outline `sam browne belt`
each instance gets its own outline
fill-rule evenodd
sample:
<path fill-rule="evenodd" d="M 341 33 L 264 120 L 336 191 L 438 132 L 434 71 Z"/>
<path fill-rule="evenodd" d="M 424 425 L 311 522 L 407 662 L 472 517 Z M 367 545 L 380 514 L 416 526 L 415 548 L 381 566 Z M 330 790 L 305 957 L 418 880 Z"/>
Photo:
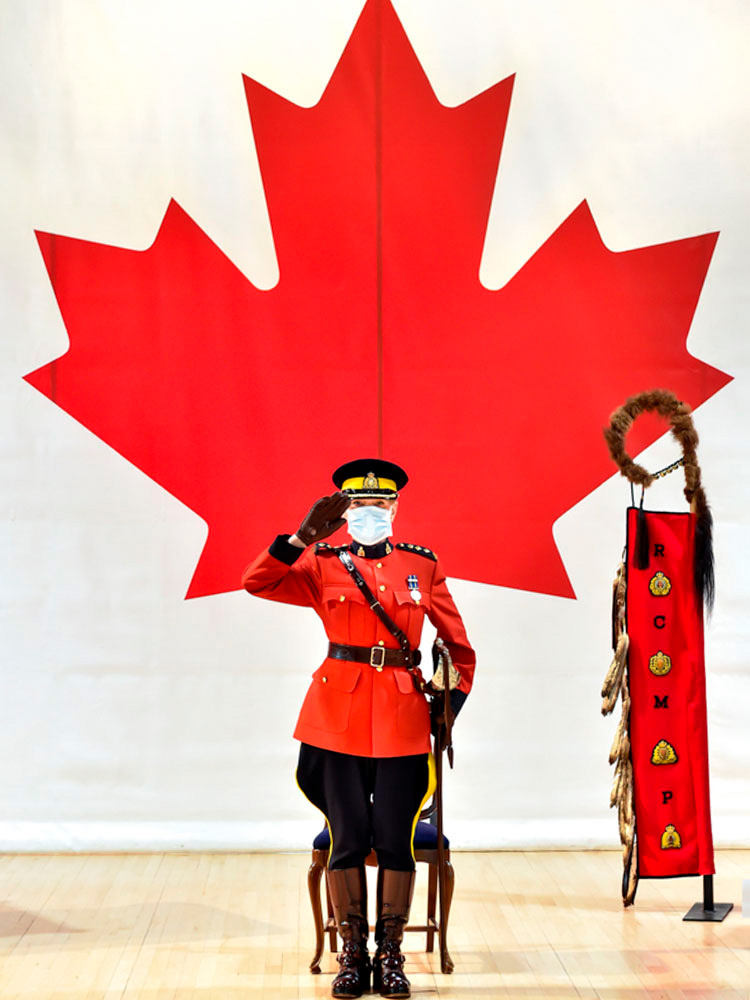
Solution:
<path fill-rule="evenodd" d="M 354 646 L 329 642 L 328 651 L 328 657 L 352 662 L 365 663 L 376 668 L 389 667 L 403 667 L 407 668 L 412 665 L 403 650 L 386 648 L 381 646 L 366 647 Z"/>

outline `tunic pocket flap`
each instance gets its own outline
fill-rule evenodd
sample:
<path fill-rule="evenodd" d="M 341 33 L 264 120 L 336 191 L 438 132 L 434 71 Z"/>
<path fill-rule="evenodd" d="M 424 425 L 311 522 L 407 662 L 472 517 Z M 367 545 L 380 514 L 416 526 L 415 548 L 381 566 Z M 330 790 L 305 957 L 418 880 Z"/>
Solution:
<path fill-rule="evenodd" d="M 393 673 L 396 685 L 399 691 L 403 694 L 417 693 L 411 676 L 406 670 L 400 669 L 394 669 Z"/>
<path fill-rule="evenodd" d="M 328 660 L 313 673 L 313 680 L 324 686 L 329 686 L 335 690 L 350 693 L 354 691 L 361 674 L 361 666 L 344 661 Z"/>
<path fill-rule="evenodd" d="M 410 590 L 394 590 L 394 597 L 399 605 L 411 605 L 415 607 L 429 607 L 429 597 L 424 592 L 420 590 L 420 601 L 415 601 Z"/>
<path fill-rule="evenodd" d="M 323 584 L 323 601 L 326 603 L 337 603 L 344 604 L 347 602 L 353 601 L 360 604 L 364 603 L 364 597 L 357 587 L 350 584 L 334 584 Z"/>

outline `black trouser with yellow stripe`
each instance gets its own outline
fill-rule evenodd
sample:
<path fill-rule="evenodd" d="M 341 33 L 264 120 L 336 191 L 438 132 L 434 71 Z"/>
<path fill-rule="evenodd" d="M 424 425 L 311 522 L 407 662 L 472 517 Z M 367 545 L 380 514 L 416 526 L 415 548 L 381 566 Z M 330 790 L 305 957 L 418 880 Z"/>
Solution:
<path fill-rule="evenodd" d="M 296 780 L 304 794 L 326 816 L 331 838 L 328 867 L 334 869 L 358 867 L 363 864 L 373 848 L 377 852 L 379 867 L 399 871 L 414 871 L 413 837 L 420 810 L 434 790 L 434 765 L 430 754 L 380 758 L 361 757 L 318 748 L 301 743 Z"/>

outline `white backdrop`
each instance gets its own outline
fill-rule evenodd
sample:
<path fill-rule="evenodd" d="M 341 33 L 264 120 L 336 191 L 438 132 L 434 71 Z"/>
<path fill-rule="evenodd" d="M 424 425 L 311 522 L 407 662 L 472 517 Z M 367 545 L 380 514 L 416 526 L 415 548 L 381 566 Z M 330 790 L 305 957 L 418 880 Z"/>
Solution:
<path fill-rule="evenodd" d="M 3 134 L 0 305 L 2 320 L 2 697 L 0 701 L 0 850 L 179 847 L 307 847 L 320 821 L 294 784 L 296 713 L 325 642 L 314 612 L 262 602 L 241 593 L 182 600 L 207 532 L 201 519 L 28 385 L 21 376 L 65 352 L 67 338 L 33 233 L 35 228 L 138 249 L 149 247 L 172 196 L 258 287 L 272 287 L 278 274 L 241 79 L 243 72 L 304 106 L 318 100 L 359 13 L 360 0 L 116 3 L 103 0 L 41 0 L 3 5 L 0 39 L 0 125 Z M 750 417 L 747 272 L 750 264 L 748 74 L 744 48 L 750 17 L 745 3 L 632 3 L 620 8 L 582 0 L 536 5 L 479 0 L 401 0 L 394 5 L 441 101 L 454 105 L 514 72 L 516 81 L 481 273 L 484 284 L 500 288 L 585 196 L 608 246 L 615 251 L 717 230 L 721 232 L 688 341 L 691 354 L 736 376 L 735 380 L 696 412 L 704 477 L 715 514 L 718 598 L 707 640 L 710 754 L 716 844 L 750 845 L 749 631 Z M 599 715 L 599 687 L 609 661 L 609 586 L 622 549 L 627 485 L 615 476 L 559 520 L 554 531 L 578 600 L 548 597 L 458 580 L 450 582 L 478 654 L 477 684 L 456 729 L 457 767 L 447 787 L 448 829 L 457 847 L 617 845 L 616 816 L 607 809 L 611 772 L 606 759 L 615 722 Z M 675 478 L 653 489 L 652 506 L 673 507 L 681 486 Z M 643 456 L 650 469 L 667 464 L 677 453 L 664 438 Z M 238 572 L 254 553 L 237 552 Z"/>

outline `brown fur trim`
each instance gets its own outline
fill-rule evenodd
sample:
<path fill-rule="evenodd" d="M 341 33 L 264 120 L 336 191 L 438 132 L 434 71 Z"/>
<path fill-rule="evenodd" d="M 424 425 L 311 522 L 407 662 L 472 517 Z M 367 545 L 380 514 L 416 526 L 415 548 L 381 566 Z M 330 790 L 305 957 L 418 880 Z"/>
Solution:
<path fill-rule="evenodd" d="M 700 485 L 700 470 L 696 454 L 698 436 L 692 420 L 690 407 L 667 389 L 654 389 L 629 398 L 610 418 L 610 426 L 603 431 L 613 460 L 619 465 L 622 474 L 632 482 L 647 487 L 653 483 L 653 476 L 642 466 L 636 464 L 625 449 L 625 438 L 635 419 L 644 412 L 655 411 L 670 421 L 672 434 L 680 445 L 685 459 L 686 499 L 691 503 L 695 491 Z"/>
<path fill-rule="evenodd" d="M 654 389 L 629 398 L 610 418 L 610 426 L 603 431 L 611 455 L 623 475 L 632 483 L 648 488 L 655 479 L 643 466 L 636 464 L 625 449 L 625 438 L 635 419 L 645 411 L 655 411 L 670 422 L 672 434 L 683 452 L 685 481 L 684 494 L 696 517 L 695 591 L 698 602 L 711 614 L 715 589 L 712 538 L 712 518 L 701 480 L 701 471 L 697 456 L 698 435 L 693 422 L 690 407 L 667 389 Z"/>

